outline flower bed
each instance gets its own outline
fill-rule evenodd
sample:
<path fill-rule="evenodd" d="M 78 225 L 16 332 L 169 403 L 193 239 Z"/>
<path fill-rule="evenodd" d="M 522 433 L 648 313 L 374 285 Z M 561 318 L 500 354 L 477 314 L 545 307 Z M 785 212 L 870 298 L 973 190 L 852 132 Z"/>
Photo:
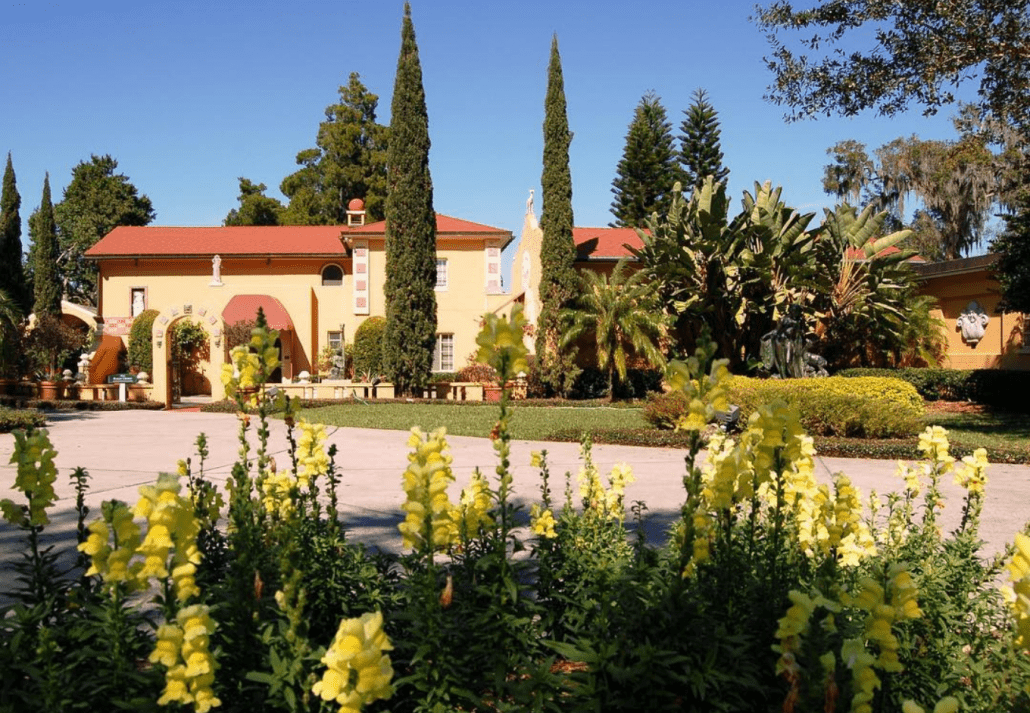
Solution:
<path fill-rule="evenodd" d="M 843 473 L 826 485 L 814 480 L 813 442 L 803 431 L 798 411 L 781 401 L 760 405 L 738 436 L 713 435 L 705 462 L 699 457 L 703 433 L 727 400 L 726 366 L 717 362 L 707 376 L 675 363 L 669 380 L 688 397 L 688 412 L 680 427 L 688 440 L 682 506 L 668 545 L 654 546 L 632 522 L 647 518 L 646 505 L 633 500 L 632 466 L 618 463 L 606 474 L 594 463 L 586 440 L 578 475 L 553 476 L 544 452 L 531 457 L 543 486 L 525 514 L 515 501 L 508 428 L 512 402 L 503 396 L 492 435 L 498 463 L 489 476 L 474 470 L 459 498 L 449 495 L 455 473 L 445 431 L 411 431 L 407 469 L 398 476 L 405 555 L 386 557 L 349 540 L 338 494 L 341 478 L 322 426 L 299 421 L 288 406 L 249 390 L 276 366 L 275 333 L 258 328 L 257 361 L 234 351 L 238 376 L 228 369 L 225 384 L 240 413 L 239 455 L 222 494 L 205 475 L 208 443 L 198 436 L 196 456 L 141 490 L 134 507 L 112 501 L 92 515 L 82 505 L 88 475 L 72 472 L 79 494 L 78 569 L 68 578 L 56 568 L 56 553 L 41 547 L 57 473 L 45 431 L 17 434 L 13 459 L 25 505 L 0 502 L 5 518 L 23 529 L 27 557 L 18 565 L 17 607 L 0 620 L 0 709 L 26 711 L 70 708 L 152 710 L 164 704 L 203 711 L 428 710 L 919 710 L 999 711 L 1024 707 L 1030 678 L 1030 539 L 1019 533 L 1012 553 L 994 561 L 980 559 L 978 529 L 989 467 L 983 450 L 956 462 L 941 428 L 928 428 L 919 439 L 920 463 L 900 467 L 897 492 L 867 501 Z M 519 312 L 511 323 L 489 315 L 480 355 L 504 377 L 522 365 Z M 945 476 L 964 487 L 961 526 L 945 537 L 938 526 Z M 284 409 L 290 446 L 279 467 L 268 451 L 267 415 Z M 1014 593 L 1007 601 L 997 585 L 1007 559 Z"/>

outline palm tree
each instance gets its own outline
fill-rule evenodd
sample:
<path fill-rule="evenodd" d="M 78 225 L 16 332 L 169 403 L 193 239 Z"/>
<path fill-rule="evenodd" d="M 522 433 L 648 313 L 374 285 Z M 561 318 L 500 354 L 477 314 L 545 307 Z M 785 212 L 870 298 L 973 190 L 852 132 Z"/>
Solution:
<path fill-rule="evenodd" d="M 587 333 L 592 333 L 595 341 L 597 365 L 608 377 L 609 398 L 614 400 L 616 380 L 625 381 L 627 374 L 627 360 L 630 355 L 642 356 L 654 367 L 664 368 L 665 360 L 659 345 L 667 333 L 669 321 L 644 273 L 627 269 L 627 261 L 623 258 L 616 265 L 610 277 L 598 272 L 586 271 L 580 275 L 581 291 L 572 308 L 561 311 L 564 328 L 561 343 L 563 349 Z"/>

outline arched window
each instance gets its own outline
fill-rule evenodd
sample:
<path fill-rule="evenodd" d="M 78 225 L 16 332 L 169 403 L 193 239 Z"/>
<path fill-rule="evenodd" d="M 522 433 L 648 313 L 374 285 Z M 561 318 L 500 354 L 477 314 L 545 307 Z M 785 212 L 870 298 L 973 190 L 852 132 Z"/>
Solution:
<path fill-rule="evenodd" d="M 341 286 L 343 283 L 343 271 L 341 267 L 335 264 L 329 264 L 323 267 L 321 274 L 322 286 Z"/>

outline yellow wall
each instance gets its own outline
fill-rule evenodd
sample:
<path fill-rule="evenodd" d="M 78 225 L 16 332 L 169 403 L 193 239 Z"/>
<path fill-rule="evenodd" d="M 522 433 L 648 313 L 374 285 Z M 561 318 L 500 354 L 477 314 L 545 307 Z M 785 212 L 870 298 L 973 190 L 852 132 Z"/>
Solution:
<path fill-rule="evenodd" d="M 1018 313 L 1002 314 L 996 310 L 1000 299 L 998 284 L 991 278 L 988 268 L 968 272 L 930 277 L 923 282 L 920 292 L 937 298 L 939 308 L 935 313 L 944 320 L 948 346 L 945 367 L 963 369 L 989 368 L 1030 369 L 1030 353 L 1024 345 L 1030 346 L 1030 341 L 1024 338 L 1024 316 Z M 982 340 L 976 345 L 966 343 L 957 324 L 958 318 L 973 299 L 979 303 L 989 317 Z"/>
<path fill-rule="evenodd" d="M 369 239 L 368 272 L 369 295 L 368 314 L 355 314 L 353 261 L 349 258 L 245 258 L 222 255 L 221 285 L 213 285 L 211 258 L 171 259 L 107 259 L 101 261 L 101 313 L 105 320 L 105 332 L 127 338 L 131 317 L 132 288 L 146 288 L 146 308 L 155 309 L 171 319 L 180 317 L 188 306 L 195 320 L 207 321 L 212 330 L 221 330 L 221 313 L 233 296 L 253 294 L 275 296 L 289 313 L 296 332 L 290 351 L 292 369 L 283 368 L 286 375 L 307 371 L 314 373 L 319 349 L 326 344 L 327 332 L 343 329 L 346 341 L 351 344 L 356 328 L 369 316 L 384 315 L 385 252 L 382 238 Z M 448 260 L 448 285 L 436 293 L 438 332 L 454 334 L 454 370 L 461 369 L 474 349 L 482 315 L 497 308 L 510 297 L 505 294 L 488 294 L 486 287 L 486 256 L 483 240 L 440 239 L 437 256 Z M 322 286 L 321 269 L 332 262 L 344 269 L 342 286 Z M 204 368 L 205 375 L 214 382 L 224 353 L 224 343 L 215 335 L 210 368 Z M 215 316 L 220 324 L 210 325 L 210 317 Z"/>

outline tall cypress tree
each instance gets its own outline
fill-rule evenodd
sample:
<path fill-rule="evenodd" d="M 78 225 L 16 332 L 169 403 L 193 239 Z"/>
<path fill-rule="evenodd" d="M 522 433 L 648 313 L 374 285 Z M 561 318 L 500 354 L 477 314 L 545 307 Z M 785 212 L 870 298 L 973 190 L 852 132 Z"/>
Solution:
<path fill-rule="evenodd" d="M 556 34 L 552 39 L 545 104 L 542 186 L 542 212 L 540 222 L 542 232 L 540 297 L 541 307 L 536 338 L 536 359 L 542 381 L 553 391 L 568 395 L 578 371 L 572 350 L 562 351 L 559 346 L 561 329 L 559 310 L 570 306 L 578 293 L 578 278 L 574 266 L 576 251 L 573 235 L 572 185 L 569 163 L 569 151 L 572 135 L 569 130 L 562 70 Z"/>
<path fill-rule="evenodd" d="M 61 312 L 62 286 L 57 266 L 59 249 L 48 172 L 45 179 L 40 207 L 30 218 L 30 232 L 33 243 L 34 300 L 33 311 L 38 318 L 45 316 L 59 316 Z"/>
<path fill-rule="evenodd" d="M 610 209 L 617 220 L 611 226 L 642 227 L 653 212 L 666 213 L 671 200 L 674 185 L 681 176 L 670 123 L 658 96 L 652 91 L 643 96 L 637 107 L 627 133 L 623 156 L 617 167 L 617 175 L 612 184 L 612 193 L 616 195 Z"/>
<path fill-rule="evenodd" d="M 23 309 L 27 309 L 29 305 L 22 259 L 21 225 L 20 210 L 21 199 L 17 189 L 11 154 L 8 153 L 0 197 L 0 290 L 4 290 L 11 299 Z"/>
<path fill-rule="evenodd" d="M 684 187 L 688 192 L 694 187 L 700 186 L 708 175 L 714 176 L 716 181 L 725 181 L 730 171 L 723 164 L 723 154 L 720 147 L 720 129 L 717 112 L 708 101 L 706 92 L 701 88 L 694 91 L 692 104 L 684 113 L 686 117 L 680 126 L 681 134 L 679 138 L 681 142 L 680 161 L 684 174 Z"/>
<path fill-rule="evenodd" d="M 428 386 L 436 340 L 437 310 L 435 295 L 436 273 L 436 227 L 429 159 L 430 142 L 424 88 L 410 5 L 406 2 L 401 37 L 401 43 L 391 108 L 390 139 L 387 158 L 388 188 L 386 204 L 386 326 L 384 336 L 384 367 L 398 394 L 418 392 Z"/>

